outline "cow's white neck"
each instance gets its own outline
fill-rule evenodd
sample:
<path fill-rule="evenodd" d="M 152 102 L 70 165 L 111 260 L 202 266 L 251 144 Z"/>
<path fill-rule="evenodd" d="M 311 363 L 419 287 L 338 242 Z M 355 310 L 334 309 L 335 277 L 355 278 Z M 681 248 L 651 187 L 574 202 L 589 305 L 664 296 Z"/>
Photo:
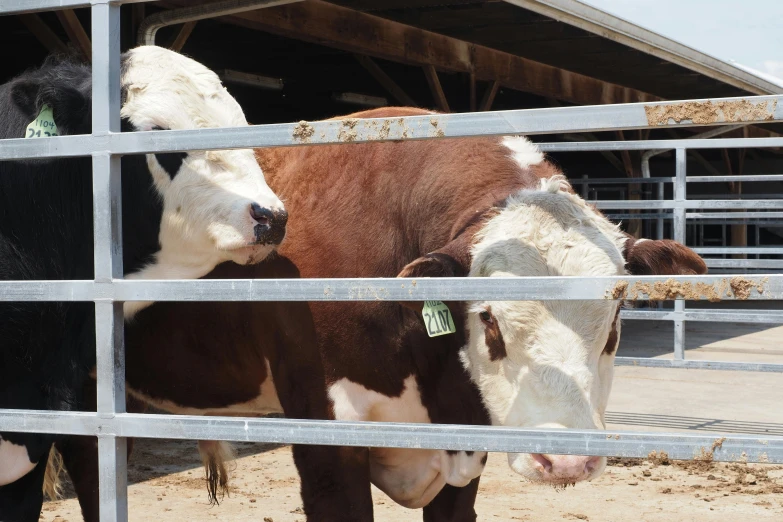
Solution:
<path fill-rule="evenodd" d="M 125 275 L 127 280 L 150 280 L 197 279 L 209 273 L 219 262 L 214 256 L 205 254 L 200 256 L 186 255 L 175 252 L 166 252 L 162 250 L 155 255 L 155 261 L 137 272 Z M 126 320 L 131 319 L 136 313 L 153 304 L 153 301 L 132 301 L 124 303 L 124 316 Z"/>

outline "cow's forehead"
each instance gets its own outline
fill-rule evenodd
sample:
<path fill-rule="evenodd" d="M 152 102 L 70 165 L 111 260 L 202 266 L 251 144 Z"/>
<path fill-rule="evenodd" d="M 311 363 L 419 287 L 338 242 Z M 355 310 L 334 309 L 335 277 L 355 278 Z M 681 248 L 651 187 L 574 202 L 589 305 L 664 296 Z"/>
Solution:
<path fill-rule="evenodd" d="M 121 81 L 125 99 L 121 115 L 129 119 L 138 130 L 149 130 L 155 127 L 178 130 L 204 128 L 243 126 L 248 124 L 240 106 L 222 85 L 217 75 L 205 66 L 191 59 L 169 50 L 153 46 L 142 46 L 130 51 L 125 55 Z"/>
<path fill-rule="evenodd" d="M 509 197 L 501 210 L 488 220 L 476 234 L 472 251 L 471 276 L 611 276 L 624 274 L 622 250 L 625 239 L 618 228 L 588 206 L 579 197 L 559 189 L 562 179 L 542 180 L 542 188 L 535 190 L 523 190 Z"/>

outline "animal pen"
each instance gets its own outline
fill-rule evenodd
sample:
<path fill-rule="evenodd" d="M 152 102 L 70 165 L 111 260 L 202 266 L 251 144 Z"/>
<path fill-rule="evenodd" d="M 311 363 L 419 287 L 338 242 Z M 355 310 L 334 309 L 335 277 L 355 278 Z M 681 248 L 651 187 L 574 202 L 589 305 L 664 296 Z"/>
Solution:
<path fill-rule="evenodd" d="M 127 521 L 126 437 L 268 442 L 306 444 L 634 457 L 665 451 L 671 459 L 783 463 L 783 438 L 760 439 L 756 436 L 528 429 L 481 426 L 436 425 L 130 414 L 125 413 L 123 301 L 358 301 L 622 299 L 636 301 L 676 299 L 673 310 L 625 310 L 621 317 L 675 321 L 674 358 L 670 360 L 617 357 L 617 364 L 682 368 L 783 372 L 783 364 L 695 361 L 685 360 L 683 340 L 685 321 L 722 321 L 730 314 L 733 321 L 783 323 L 783 312 L 685 309 L 685 300 L 782 300 L 783 275 L 724 275 L 663 277 L 557 277 L 527 278 L 359 279 L 132 281 L 122 279 L 120 160 L 121 155 L 193 150 L 357 143 L 372 141 L 436 139 L 477 136 L 540 135 L 559 133 L 783 122 L 783 96 L 770 96 L 485 112 L 399 118 L 261 125 L 244 128 L 120 133 L 120 5 L 144 0 L 2 0 L 0 6 L 2 14 L 91 6 L 92 24 L 92 135 L 0 141 L 0 160 L 91 156 L 93 166 L 95 277 L 86 281 L 0 281 L 0 299 L 7 301 L 94 301 L 96 318 L 98 412 L 0 410 L 0 430 L 98 436 L 101 521 Z M 558 143 L 539 143 L 543 152 L 585 151 L 676 150 L 676 176 L 632 182 L 673 183 L 673 199 L 664 199 L 662 189 L 655 201 L 598 201 L 600 209 L 655 211 L 650 216 L 662 236 L 664 219 L 672 219 L 673 239 L 685 243 L 687 220 L 732 216 L 736 219 L 781 217 L 783 200 L 688 200 L 686 182 L 749 180 L 747 176 L 690 179 L 686 172 L 686 151 L 692 149 L 783 147 L 783 138 L 687 139 Z M 779 268 L 777 263 L 750 259 L 732 263 L 735 268 Z M 783 250 L 744 248 L 743 254 L 779 253 Z M 582 180 L 584 189 L 600 180 Z M 759 181 L 781 178 L 756 176 Z"/>

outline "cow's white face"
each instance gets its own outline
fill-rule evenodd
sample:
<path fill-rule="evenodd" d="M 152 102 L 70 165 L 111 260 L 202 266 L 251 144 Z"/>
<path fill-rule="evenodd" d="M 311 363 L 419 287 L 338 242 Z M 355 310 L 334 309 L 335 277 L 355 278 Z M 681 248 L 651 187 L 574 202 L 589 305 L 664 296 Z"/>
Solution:
<path fill-rule="evenodd" d="M 147 163 L 163 203 L 163 214 L 159 238 L 161 247 L 148 278 L 190 278 L 204 275 L 221 262 L 232 261 L 242 264 L 259 262 L 275 249 L 284 237 L 286 217 L 283 204 L 267 185 L 252 150 L 230 150 L 226 151 L 194 151 L 183 153 L 151 154 L 147 156 Z M 121 81 L 125 98 L 121 114 L 138 130 L 187 129 L 246 126 L 247 122 L 239 105 L 221 84 L 216 74 L 195 61 L 163 48 L 146 46 L 129 51 L 124 60 Z"/>
<path fill-rule="evenodd" d="M 494 425 L 535 428 L 603 429 L 605 411 L 612 383 L 614 354 L 619 336 L 618 305 L 615 300 L 600 301 L 545 301 L 477 302 L 469 304 L 467 317 L 468 341 L 462 353 L 464 363 L 480 392 Z M 617 276 L 625 273 L 622 251 L 625 238 L 617 228 L 590 208 L 579 198 L 561 189 L 565 179 L 560 176 L 542 181 L 541 190 L 525 190 L 507 200 L 505 207 L 489 220 L 476 235 L 472 253 L 471 276 L 486 277 L 521 276 Z M 532 480 L 556 484 L 566 484 L 597 477 L 605 465 L 605 458 L 595 457 L 509 454 L 509 465 L 517 472 Z"/>

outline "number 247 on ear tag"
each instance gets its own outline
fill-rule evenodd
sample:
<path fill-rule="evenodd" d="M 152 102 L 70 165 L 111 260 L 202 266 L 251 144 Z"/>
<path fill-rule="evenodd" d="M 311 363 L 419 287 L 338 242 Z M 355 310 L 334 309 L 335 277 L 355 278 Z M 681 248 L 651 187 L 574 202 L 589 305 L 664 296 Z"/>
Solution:
<path fill-rule="evenodd" d="M 422 314 L 429 337 L 432 337 L 455 333 L 456 329 L 448 307 L 442 301 L 425 301 L 422 311 Z"/>

